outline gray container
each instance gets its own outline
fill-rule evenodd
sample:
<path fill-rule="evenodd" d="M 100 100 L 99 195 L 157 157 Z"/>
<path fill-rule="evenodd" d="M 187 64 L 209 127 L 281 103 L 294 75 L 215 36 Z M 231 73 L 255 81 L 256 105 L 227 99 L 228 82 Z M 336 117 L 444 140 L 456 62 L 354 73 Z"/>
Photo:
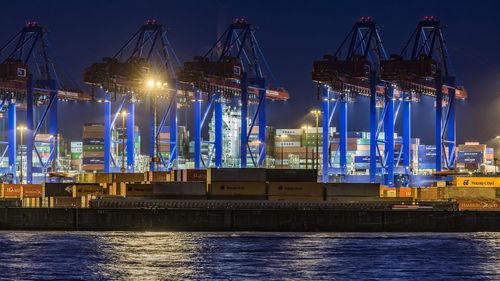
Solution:
<path fill-rule="evenodd" d="M 326 193 L 326 197 L 341 197 L 339 196 L 348 197 L 370 197 L 374 198 L 379 197 L 380 188 L 380 184 L 366 183 L 325 183 Z"/>
<path fill-rule="evenodd" d="M 0 208 L 10 208 L 21 207 L 22 205 L 22 201 L 18 199 L 0 199 Z"/>
<path fill-rule="evenodd" d="M 266 182 L 266 170 L 262 168 L 211 168 L 207 170 L 207 183 L 216 182 Z"/>
<path fill-rule="evenodd" d="M 206 196 L 206 186 L 205 182 L 165 182 L 161 183 L 154 183 L 153 195 L 156 197 L 174 196 L 178 197 L 195 196 Z"/>
<path fill-rule="evenodd" d="M 266 169 L 266 181 L 271 182 L 317 182 L 317 177 L 318 177 L 316 169 Z"/>

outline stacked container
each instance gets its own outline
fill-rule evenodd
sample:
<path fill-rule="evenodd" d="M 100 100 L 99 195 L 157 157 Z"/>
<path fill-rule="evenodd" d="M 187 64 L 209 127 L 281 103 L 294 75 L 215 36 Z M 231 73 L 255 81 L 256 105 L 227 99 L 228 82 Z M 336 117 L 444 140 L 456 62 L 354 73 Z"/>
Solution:
<path fill-rule="evenodd" d="M 83 128 L 83 133 L 82 140 L 83 138 L 82 152 L 83 150 L 82 159 L 82 170 L 87 171 L 104 171 L 104 128 L 103 124 L 85 124 Z"/>
<path fill-rule="evenodd" d="M 263 200 L 267 199 L 266 192 L 266 170 L 259 168 L 249 168 L 245 169 L 233 168 L 224 168 L 216 169 L 212 168 L 207 170 L 207 190 L 210 199 L 228 200 L 232 199 L 241 200 Z"/>
<path fill-rule="evenodd" d="M 323 201 L 324 197 L 324 189 L 323 184 L 317 182 L 317 169 L 268 169 L 266 172 L 266 178 L 268 189 L 268 200 L 273 201 Z"/>
<path fill-rule="evenodd" d="M 277 129 L 274 142 L 275 143 L 274 152 L 274 157 L 276 161 L 276 166 L 281 167 L 282 159 L 283 156 L 283 167 L 289 167 L 294 165 L 293 161 L 290 161 L 290 158 L 294 158 L 305 159 L 306 155 L 306 148 L 302 146 L 302 141 L 303 129 Z M 309 154 L 310 154 L 309 158 L 311 159 L 312 154 L 310 149 Z M 300 165 L 300 161 L 299 163 L 295 163 L 295 165 Z"/>

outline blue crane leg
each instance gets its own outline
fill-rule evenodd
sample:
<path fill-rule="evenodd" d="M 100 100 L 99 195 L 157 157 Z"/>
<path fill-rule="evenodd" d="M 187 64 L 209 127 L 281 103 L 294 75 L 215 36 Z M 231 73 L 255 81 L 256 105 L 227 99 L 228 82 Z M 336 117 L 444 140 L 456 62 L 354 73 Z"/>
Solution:
<path fill-rule="evenodd" d="M 258 167 L 262 167 L 264 165 L 266 157 L 266 101 L 267 103 L 266 96 L 266 86 L 267 88 L 266 82 L 264 78 L 261 78 L 259 86 L 259 95 L 260 103 L 258 119 L 259 129 L 258 137 L 259 143 L 259 150 L 258 148 L 259 153 L 257 165 Z"/>
<path fill-rule="evenodd" d="M 32 176 L 33 160 L 32 162 L 34 143 L 34 120 L 33 116 L 34 112 L 33 99 L 33 79 L 30 74 L 27 83 L 27 93 L 26 97 L 27 107 L 27 118 L 26 122 L 27 124 L 27 128 L 25 137 L 26 143 L 26 181 L 28 184 L 32 183 Z M 22 168 L 22 162 L 21 164 L 21 170 Z"/>
<path fill-rule="evenodd" d="M 157 145 L 156 140 L 157 142 L 156 135 L 157 128 L 156 123 L 156 100 L 154 96 L 150 96 L 149 100 L 150 104 L 150 120 L 149 127 L 150 137 L 149 146 L 150 166 L 149 164 L 150 171 L 155 171 L 156 169 L 155 156 L 156 158 L 156 149 Z"/>
<path fill-rule="evenodd" d="M 110 172 L 111 142 L 111 105 L 112 107 L 111 101 L 108 94 L 107 93 L 104 103 L 104 170 L 105 174 Z"/>
<path fill-rule="evenodd" d="M 13 181 L 17 183 L 17 177 L 16 173 L 17 169 L 16 165 L 17 149 L 17 139 L 16 141 L 17 134 L 17 130 L 16 107 L 16 103 L 11 101 L 8 106 L 8 153 L 9 173 L 13 173 Z"/>
<path fill-rule="evenodd" d="M 51 142 L 50 147 L 53 157 L 49 160 L 56 162 L 52 162 L 54 167 L 57 169 L 58 149 L 58 107 L 57 88 L 57 84 L 55 80 L 52 80 L 50 86 L 51 88 L 50 97 L 53 101 L 51 105 L 49 116 L 49 134 L 54 138 Z"/>
<path fill-rule="evenodd" d="M 177 139 L 178 135 L 177 112 L 177 90 L 173 95 L 170 102 L 171 102 L 170 110 L 169 115 L 169 119 L 170 129 L 169 127 L 170 135 L 170 164 L 172 168 L 175 168 L 177 164 L 178 154 L 178 144 Z"/>
<path fill-rule="evenodd" d="M 214 107 L 215 123 L 214 121 L 215 129 L 215 165 L 218 169 L 222 167 L 222 153 L 223 143 L 222 145 L 223 137 L 222 130 L 223 125 L 222 114 L 222 101 L 219 93 L 215 101 Z"/>
<path fill-rule="evenodd" d="M 339 109 L 339 129 L 340 137 L 339 142 L 340 164 L 341 174 L 347 177 L 347 101 L 345 96 L 343 99 L 339 101 L 340 108 Z"/>
<path fill-rule="evenodd" d="M 389 89 L 388 97 L 386 97 L 386 106 L 387 108 L 385 116 L 384 125 L 385 142 L 386 168 L 386 174 L 385 183 L 387 186 L 394 187 L 394 99 L 393 101 L 394 94 L 394 90 L 392 86 L 388 87 L 388 91 Z"/>
<path fill-rule="evenodd" d="M 455 96 L 455 89 L 450 88 L 448 96 L 449 100 L 449 111 L 447 123 L 448 123 L 447 127 L 448 139 L 449 143 L 448 144 L 448 149 L 449 159 L 448 161 L 449 169 L 454 169 L 455 165 L 454 166 L 455 160 L 456 137 L 456 118 L 455 103 L 456 105 Z"/>
<path fill-rule="evenodd" d="M 240 156 L 241 168 L 247 168 L 247 147 L 248 141 L 247 136 L 248 124 L 247 126 L 248 104 L 248 97 L 247 80 L 247 76 L 244 71 L 241 81 L 241 115 L 240 150 Z"/>
<path fill-rule="evenodd" d="M 370 115 L 370 169 L 369 167 L 370 180 L 371 184 L 376 182 L 377 158 L 377 136 L 376 136 L 378 120 L 377 118 L 376 97 L 376 77 L 373 75 L 370 81 L 370 87 L 371 91 L 370 98 L 370 111 L 369 109 Z"/>
<path fill-rule="evenodd" d="M 126 132 L 126 137 L 127 145 L 126 143 L 127 155 L 127 172 L 134 172 L 135 165 L 134 160 L 135 152 L 135 148 L 134 144 L 135 140 L 135 103 L 129 101 L 128 108 L 127 124 L 126 127 L 127 127 Z"/>
<path fill-rule="evenodd" d="M 435 120 L 435 134 L 436 156 L 436 171 L 442 171 L 442 83 L 440 79 L 436 79 L 436 97 Z"/>
<path fill-rule="evenodd" d="M 327 87 L 323 85 L 321 89 L 322 93 L 322 115 L 322 145 L 323 149 L 322 154 L 322 182 L 329 182 L 329 167 L 330 169 L 329 148 L 330 144 L 329 137 L 329 128 L 330 126 L 329 121 L 330 111 L 329 104 L 330 106 L 329 95 L 329 91 Z"/>
<path fill-rule="evenodd" d="M 403 101 L 403 164 L 406 176 L 410 174 L 411 156 L 411 100 L 409 97 Z M 410 93 L 405 93 L 408 94 Z"/>
<path fill-rule="evenodd" d="M 200 169 L 201 152 L 201 93 L 199 90 L 195 90 L 194 114 L 194 163 L 195 169 Z"/>

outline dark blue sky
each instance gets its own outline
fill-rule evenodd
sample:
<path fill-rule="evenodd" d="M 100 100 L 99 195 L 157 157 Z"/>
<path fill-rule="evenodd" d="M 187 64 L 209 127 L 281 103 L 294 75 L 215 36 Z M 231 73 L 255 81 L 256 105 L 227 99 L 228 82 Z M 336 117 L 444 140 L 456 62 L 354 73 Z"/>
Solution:
<path fill-rule="evenodd" d="M 79 82 L 83 69 L 104 56 L 110 56 L 131 36 L 146 19 L 157 19 L 169 28 L 169 38 L 181 60 L 191 59 L 195 55 L 204 54 L 224 28 L 236 17 L 244 17 L 259 27 L 257 38 L 278 80 L 289 90 L 292 98 L 288 103 L 274 103 L 268 107 L 269 124 L 279 127 L 296 127 L 307 121 L 312 124 L 312 118 L 307 115 L 311 108 L 320 106 L 310 76 L 312 61 L 334 51 L 355 21 L 362 16 L 370 15 L 383 27 L 382 36 L 387 53 L 399 52 L 419 20 L 426 15 L 435 15 L 448 26 L 444 31 L 455 72 L 460 82 L 469 90 L 470 98 L 458 106 L 458 136 L 460 141 L 474 140 L 487 141 L 500 134 L 500 51 L 500 23 L 499 18 L 500 2 L 496 1 L 228 1 L 60 1 L 51 0 L 47 1 L 7 1 L 2 4 L 2 14 L 0 18 L 0 42 L 4 42 L 21 28 L 26 21 L 34 19 L 49 28 L 51 41 L 57 60 L 63 62 L 64 71 Z M 67 104 L 60 109 L 61 130 L 69 139 L 81 138 L 81 124 L 88 122 L 102 122 L 102 108 L 97 104 Z M 413 135 L 418 136 L 428 143 L 433 142 L 433 100 L 425 100 L 413 108 Z M 361 99 L 356 103 L 349 106 L 349 130 L 368 130 L 367 100 Z M 146 118 L 144 114 L 138 116 L 139 122 L 144 125 Z"/>

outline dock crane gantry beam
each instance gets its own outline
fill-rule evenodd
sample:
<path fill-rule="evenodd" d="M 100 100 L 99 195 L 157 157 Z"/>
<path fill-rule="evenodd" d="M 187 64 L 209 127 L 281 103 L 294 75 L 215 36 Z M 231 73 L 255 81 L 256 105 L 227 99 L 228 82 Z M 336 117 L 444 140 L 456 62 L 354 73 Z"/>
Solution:
<path fill-rule="evenodd" d="M 387 58 L 379 32 L 379 27 L 371 17 L 363 17 L 358 20 L 337 49 L 334 55 L 325 55 L 323 60 L 315 61 L 313 65 L 312 79 L 317 83 L 319 92 L 318 97 L 322 100 L 323 122 L 323 161 L 322 180 L 327 183 L 329 174 L 333 172 L 339 174 L 347 181 L 347 104 L 352 101 L 358 96 L 370 96 L 370 182 L 376 182 L 376 157 L 378 149 L 377 137 L 380 130 L 377 130 L 378 121 L 377 112 L 377 104 L 385 103 L 384 114 L 386 136 L 385 143 L 388 148 L 386 152 L 386 159 L 392 159 L 394 151 L 389 148 L 394 147 L 393 130 L 393 106 L 392 99 L 388 96 L 393 92 L 380 85 L 378 74 L 381 61 Z M 333 167 L 330 148 L 332 142 L 329 131 L 335 111 L 339 107 L 339 129 L 338 152 L 340 159 L 338 168 Z M 385 161 L 387 165 L 387 178 L 393 177 L 393 161 Z"/>
<path fill-rule="evenodd" d="M 104 142 L 104 172 L 110 172 L 112 163 L 116 166 L 116 162 L 111 153 L 111 132 L 122 109 L 126 106 L 128 115 L 126 136 L 127 160 L 127 171 L 132 173 L 135 169 L 134 157 L 135 153 L 134 141 L 135 137 L 135 105 L 141 100 L 148 99 L 150 104 L 150 131 L 149 152 L 151 160 L 149 170 L 154 171 L 158 169 L 169 170 L 176 166 L 178 158 L 177 131 L 178 127 L 177 120 L 177 100 L 178 90 L 177 73 L 180 63 L 167 37 L 166 28 L 155 20 L 148 20 L 120 49 L 112 58 L 104 58 L 103 62 L 94 64 L 85 71 L 84 78 L 86 83 L 103 88 L 105 92 L 104 125 L 105 129 Z M 167 124 L 167 118 L 169 122 L 169 158 L 165 159 L 159 148 L 160 144 L 159 138 L 160 134 Z M 114 114 L 112 114 L 112 101 L 116 99 L 116 94 L 121 94 L 121 99 Z M 167 99 L 166 109 L 158 116 L 159 110 L 161 110 L 160 102 Z"/>
<path fill-rule="evenodd" d="M 267 62 L 264 57 L 255 36 L 256 27 L 238 17 L 223 33 L 203 57 L 195 57 L 194 61 L 185 63 L 183 68 L 179 74 L 179 79 L 189 91 L 194 91 L 194 164 L 196 169 L 209 167 L 213 154 L 215 154 L 215 167 L 222 167 L 222 151 L 223 147 L 222 138 L 222 104 L 239 97 L 241 114 L 240 153 L 240 164 L 242 168 L 247 167 L 247 156 L 249 152 L 254 167 L 263 167 L 266 156 L 266 99 L 279 100 L 288 100 L 288 92 L 281 88 L 271 88 L 268 84 L 268 78 L 274 78 Z M 201 146 L 202 142 L 201 131 L 212 104 L 214 105 L 215 135 L 213 146 L 213 150 L 209 153 L 207 163 L 202 159 Z M 258 122 L 259 129 L 258 136 L 258 156 L 251 153 L 249 140 L 252 129 L 256 124 Z M 250 124 L 247 123 L 248 109 L 249 104 L 255 105 L 255 112 L 251 118 Z M 201 103 L 204 98 L 209 101 L 203 116 L 201 110 Z"/>

